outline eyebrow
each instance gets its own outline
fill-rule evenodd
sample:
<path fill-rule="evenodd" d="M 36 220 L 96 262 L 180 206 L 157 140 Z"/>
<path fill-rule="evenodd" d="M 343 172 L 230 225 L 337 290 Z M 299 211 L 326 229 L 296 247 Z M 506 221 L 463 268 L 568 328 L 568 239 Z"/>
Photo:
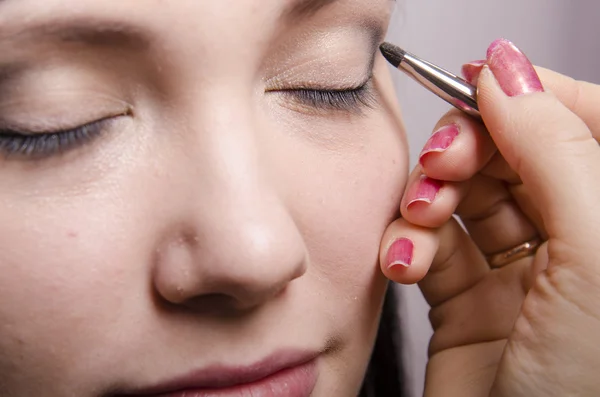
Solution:
<path fill-rule="evenodd" d="M 150 35 L 128 24 L 114 21 L 109 22 L 90 18 L 81 18 L 81 19 L 62 21 L 54 21 L 49 24 L 42 24 L 38 26 L 22 28 L 4 35 L 0 34 L 0 41 L 15 39 L 35 42 L 42 38 L 56 41 L 61 43 L 70 44 L 84 44 L 93 47 L 111 47 L 126 48 L 138 50 L 143 49 L 148 47 L 150 42 Z M 4 3 L 9 0 L 0 0 L 0 6 Z"/>
<path fill-rule="evenodd" d="M 288 17 L 295 18 L 299 18 L 303 17 L 310 16 L 318 12 L 322 9 L 341 0 L 298 0 L 293 3 L 286 13 Z M 395 2 L 397 0 L 388 0 L 391 2 Z"/>
<path fill-rule="evenodd" d="M 340 0 L 298 0 L 290 7 L 286 13 L 288 17 L 295 18 L 299 18 L 312 15 L 316 13 L 327 6 Z"/>

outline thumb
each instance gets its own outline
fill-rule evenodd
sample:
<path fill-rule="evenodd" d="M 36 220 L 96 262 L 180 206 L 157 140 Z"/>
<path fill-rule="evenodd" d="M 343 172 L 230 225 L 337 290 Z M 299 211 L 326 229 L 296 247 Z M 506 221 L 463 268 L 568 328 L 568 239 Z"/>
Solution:
<path fill-rule="evenodd" d="M 567 243 L 572 248 L 584 248 L 588 254 L 591 247 L 596 247 L 598 236 L 590 232 L 597 229 L 600 222 L 600 212 L 595 210 L 600 198 L 600 148 L 585 123 L 565 106 L 551 92 L 545 92 L 532 64 L 513 44 L 505 40 L 498 40 L 491 45 L 488 51 L 487 66 L 482 71 L 478 79 L 478 101 L 483 120 L 499 150 L 509 164 L 520 176 L 524 184 L 536 196 L 549 235 Z"/>

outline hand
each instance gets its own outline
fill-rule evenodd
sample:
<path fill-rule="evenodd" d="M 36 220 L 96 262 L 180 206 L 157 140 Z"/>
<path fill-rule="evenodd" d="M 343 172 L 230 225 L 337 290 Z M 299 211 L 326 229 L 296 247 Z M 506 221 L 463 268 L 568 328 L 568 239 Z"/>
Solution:
<path fill-rule="evenodd" d="M 600 395 L 600 167 L 600 87 L 568 78 L 544 69 L 534 69 L 524 55 L 509 42 L 500 40 L 490 47 L 486 61 L 464 66 L 465 75 L 478 84 L 482 123 L 453 110 L 443 117 L 421 155 L 420 164 L 412 173 L 401 207 L 402 216 L 389 227 L 382 241 L 381 254 L 382 269 L 388 278 L 400 283 L 417 282 L 431 307 L 430 319 L 435 332 L 430 344 L 425 396 L 504 396 L 511 397 Z M 489 256 L 533 239 L 544 241 L 535 253 L 514 261 L 489 261 Z M 453 214 L 461 220 L 469 234 L 465 233 Z"/>

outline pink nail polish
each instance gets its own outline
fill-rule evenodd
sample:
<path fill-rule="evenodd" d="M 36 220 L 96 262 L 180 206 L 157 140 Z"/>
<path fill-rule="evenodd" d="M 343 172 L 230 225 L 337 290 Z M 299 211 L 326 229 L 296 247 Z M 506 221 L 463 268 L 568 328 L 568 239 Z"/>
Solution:
<path fill-rule="evenodd" d="M 544 90 L 540 80 L 533 66 L 526 56 L 510 41 L 503 39 L 498 39 L 492 43 L 488 49 L 487 56 L 487 62 L 490 68 L 504 92 L 509 96 L 513 97 L 536 92 L 543 92 Z"/>
<path fill-rule="evenodd" d="M 420 154 L 419 160 L 422 164 L 423 157 L 429 153 L 435 152 L 440 153 L 448 149 L 456 137 L 459 133 L 459 127 L 455 124 L 451 124 L 442 127 L 433 133 L 432 135 L 426 143 Z"/>
<path fill-rule="evenodd" d="M 486 60 L 476 60 L 463 65 L 461 70 L 463 78 L 473 85 L 477 85 L 477 80 L 482 68 L 486 63 Z"/>
<path fill-rule="evenodd" d="M 387 268 L 390 269 L 399 266 L 406 267 L 410 267 L 413 259 L 413 255 L 414 245 L 412 241 L 406 238 L 400 238 L 393 243 L 388 250 L 386 258 L 387 264 Z"/>
<path fill-rule="evenodd" d="M 429 178 L 424 175 L 422 175 L 419 180 L 410 188 L 407 194 L 407 207 L 409 207 L 413 204 L 418 202 L 422 202 L 430 204 L 433 202 L 444 183 L 441 181 Z"/>

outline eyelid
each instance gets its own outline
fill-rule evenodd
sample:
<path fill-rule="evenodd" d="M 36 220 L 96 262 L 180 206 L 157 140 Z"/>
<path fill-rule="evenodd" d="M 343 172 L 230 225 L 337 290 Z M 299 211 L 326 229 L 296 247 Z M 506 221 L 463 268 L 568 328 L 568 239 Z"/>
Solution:
<path fill-rule="evenodd" d="M 127 115 L 128 114 L 122 114 L 118 115 L 104 117 L 72 128 L 47 132 L 24 132 L 23 130 L 5 129 L 0 126 L 0 154 L 7 158 L 15 156 L 30 160 L 40 160 L 51 157 L 56 154 L 69 151 L 77 148 L 93 141 L 108 131 L 111 123 Z"/>
<path fill-rule="evenodd" d="M 264 91 L 269 92 L 291 90 L 299 90 L 303 89 L 308 90 L 339 91 L 347 91 L 357 89 L 367 84 L 373 79 L 376 60 L 379 53 L 378 45 L 374 45 L 370 52 L 368 61 L 363 64 L 365 67 L 362 73 L 363 77 L 361 82 L 357 84 L 353 84 L 352 79 L 343 79 L 347 81 L 334 85 L 329 82 L 322 82 L 318 80 L 308 81 L 302 81 L 302 77 L 296 79 L 291 77 L 292 71 L 301 65 L 297 65 L 265 81 L 267 87 L 271 87 Z M 342 71 L 348 69 L 345 67 L 334 73 L 343 75 Z M 303 64 L 303 66 L 319 61 L 317 59 Z M 330 80 L 337 80 L 333 76 Z M 325 67 L 330 68 L 331 65 Z M 337 79 L 342 81 L 342 78 Z"/>
<path fill-rule="evenodd" d="M 296 86 L 295 87 L 285 88 L 276 91 L 286 91 L 290 92 L 299 91 L 309 91 L 327 93 L 342 93 L 355 92 L 366 88 L 372 81 L 374 75 L 370 74 L 369 77 L 357 85 L 337 87 L 323 87 L 309 84 Z"/>
<path fill-rule="evenodd" d="M 288 84 L 277 79 L 273 81 L 272 88 L 265 89 L 265 92 L 290 91 L 297 90 L 331 91 L 336 91 L 341 92 L 359 89 L 369 83 L 373 78 L 373 67 L 370 67 L 369 71 L 359 84 L 345 84 L 335 85 L 330 83 L 312 82 L 303 82 Z M 328 84 L 331 84 L 329 87 Z"/>
<path fill-rule="evenodd" d="M 125 110 L 96 118 L 89 121 L 83 122 L 73 126 L 46 128 L 35 128 L 20 126 L 16 123 L 10 123 L 0 120 L 0 136 L 5 135 L 33 136 L 40 135 L 49 135 L 62 133 L 89 125 L 124 116 L 133 116 L 133 108 L 128 106 Z"/>

